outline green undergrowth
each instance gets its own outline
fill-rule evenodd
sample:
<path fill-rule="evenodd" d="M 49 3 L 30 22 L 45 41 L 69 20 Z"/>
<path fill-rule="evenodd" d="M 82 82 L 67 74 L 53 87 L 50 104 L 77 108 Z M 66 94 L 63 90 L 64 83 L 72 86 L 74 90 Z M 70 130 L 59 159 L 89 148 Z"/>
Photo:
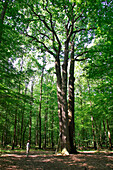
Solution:
<path fill-rule="evenodd" d="M 15 148 L 14 150 L 5 148 L 0 148 L 0 155 L 5 154 L 25 154 L 26 153 L 26 149 L 21 149 Z M 41 149 L 31 148 L 30 151 L 31 154 L 54 154 L 55 152 L 53 150 Z"/>
<path fill-rule="evenodd" d="M 18 148 L 18 147 L 13 150 L 12 151 L 12 147 L 8 145 L 9 146 L 4 147 L 6 148 L 0 147 L 0 155 L 5 154 L 24 154 L 26 153 L 26 149 L 24 149 Z M 56 154 L 61 154 L 61 151 L 54 150 L 49 148 L 45 149 L 40 149 L 37 147 L 33 148 L 30 148 L 30 154 L 46 154 L 44 155 L 48 154 L 46 155 L 50 154 L 54 154 L 58 153 Z M 113 153 L 113 147 L 112 150 L 111 152 L 109 149 L 102 148 L 104 149 L 94 150 L 94 148 L 77 148 L 77 152 L 80 153 L 90 153 L 94 154 L 99 153 Z"/>
<path fill-rule="evenodd" d="M 113 150 L 105 149 L 100 149 L 98 150 L 76 150 L 80 153 L 95 153 L 93 154 L 100 153 L 113 153 Z"/>

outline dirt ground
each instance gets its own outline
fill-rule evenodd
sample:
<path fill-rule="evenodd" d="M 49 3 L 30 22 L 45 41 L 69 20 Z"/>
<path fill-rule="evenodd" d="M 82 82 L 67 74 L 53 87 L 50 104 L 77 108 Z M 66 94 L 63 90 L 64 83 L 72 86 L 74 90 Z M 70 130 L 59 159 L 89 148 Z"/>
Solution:
<path fill-rule="evenodd" d="M 47 151 L 43 152 L 39 151 L 30 151 L 28 159 L 26 156 L 25 152 L 20 153 L 18 152 L 3 154 L 0 157 L 0 170 L 17 170 L 15 169 L 24 170 L 79 170 L 77 169 L 90 170 L 96 169 L 99 170 L 109 170 L 113 169 L 113 152 L 106 153 L 102 152 L 102 153 L 86 152 L 79 152 L 79 154 L 71 154 L 68 156 L 55 155 L 54 153 Z"/>

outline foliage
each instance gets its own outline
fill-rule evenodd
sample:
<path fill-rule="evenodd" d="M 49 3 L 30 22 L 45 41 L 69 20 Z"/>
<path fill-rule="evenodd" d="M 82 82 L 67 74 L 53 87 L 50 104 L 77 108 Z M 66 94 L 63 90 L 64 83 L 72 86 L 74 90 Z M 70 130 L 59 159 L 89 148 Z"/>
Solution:
<path fill-rule="evenodd" d="M 62 64 L 65 64 L 65 45 L 68 40 L 70 42 L 67 50 L 68 54 L 67 63 L 70 61 L 71 45 L 71 41 L 74 40 L 75 70 L 75 141 L 78 146 L 86 146 L 91 145 L 94 141 L 93 129 L 95 132 L 95 139 L 98 144 L 101 145 L 101 143 L 105 144 L 105 137 L 109 142 L 109 136 L 107 137 L 107 132 L 111 134 L 111 139 L 113 139 L 113 126 L 112 122 L 113 118 L 113 108 L 112 104 L 113 98 L 113 84 L 112 79 L 113 71 L 112 67 L 113 63 L 113 40 L 112 35 L 113 17 L 113 4 L 111 0 L 103 1 L 99 0 L 91 1 L 75 0 L 67 1 L 57 0 L 41 1 L 24 0 L 22 1 L 18 0 L 10 1 L 6 0 L 0 2 L 0 12 L 1 16 L 0 21 L 0 100 L 0 137 L 0 143 L 4 146 L 13 142 L 15 132 L 15 145 L 19 145 L 20 147 L 24 147 L 29 135 L 30 115 L 32 119 L 31 128 L 31 143 L 34 147 L 36 143 L 36 130 L 39 130 L 39 120 L 37 121 L 39 114 L 40 94 L 41 76 L 42 68 L 45 67 L 44 76 L 42 84 L 42 113 L 41 117 L 42 125 L 42 146 L 45 146 L 45 141 L 48 148 L 49 147 L 54 147 L 58 144 L 59 136 L 59 122 L 57 110 L 58 110 L 56 80 L 57 73 L 53 66 L 53 62 L 56 61 L 58 52 L 59 52 L 60 67 L 62 72 Z M 31 88 L 33 82 L 33 96 L 31 96 L 32 89 Z M 68 82 L 69 78 L 67 73 L 66 85 Z M 43 64 L 43 57 L 46 61 L 44 66 Z M 105 129 L 103 124 L 105 121 Z M 68 95 L 66 90 L 66 97 Z M 64 72 L 60 75 L 62 76 Z"/>

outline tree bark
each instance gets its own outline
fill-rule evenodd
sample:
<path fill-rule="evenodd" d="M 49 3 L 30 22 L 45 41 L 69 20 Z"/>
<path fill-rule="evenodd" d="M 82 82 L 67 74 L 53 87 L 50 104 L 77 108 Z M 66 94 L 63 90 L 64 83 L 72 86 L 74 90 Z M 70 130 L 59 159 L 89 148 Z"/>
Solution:
<path fill-rule="evenodd" d="M 5 145 L 5 125 L 3 123 L 2 135 L 2 140 L 1 138 L 3 148 Z"/>
<path fill-rule="evenodd" d="M 17 133 L 16 142 L 16 146 L 19 145 L 20 141 L 20 118 L 18 113 L 17 122 Z"/>
<path fill-rule="evenodd" d="M 67 73 L 68 59 L 68 55 L 69 51 L 68 50 L 69 42 L 67 41 L 66 40 L 65 45 L 64 58 L 64 62 L 62 66 L 62 136 L 61 149 L 66 148 L 69 152 L 70 150 L 69 136 L 68 121 L 68 115 L 67 100 Z"/>
<path fill-rule="evenodd" d="M 36 121 L 36 140 L 35 138 L 36 142 L 36 146 L 38 146 L 38 120 L 39 122 L 38 118 L 38 114 L 37 112 Z"/>
<path fill-rule="evenodd" d="M 14 133 L 12 146 L 12 150 L 14 150 L 16 138 L 16 134 L 17 122 L 17 110 L 16 108 L 15 116 L 14 129 Z"/>
<path fill-rule="evenodd" d="M 48 105 L 45 110 L 45 119 L 44 126 L 45 124 L 44 129 L 44 148 L 46 148 L 47 142 L 47 122 L 48 118 L 47 120 L 48 114 Z M 47 100 L 47 105 L 48 103 L 48 98 Z"/>
<path fill-rule="evenodd" d="M 52 123 L 51 124 L 51 142 L 52 150 L 54 147 L 54 135 L 53 130 L 54 132 L 53 128 L 54 122 L 54 115 L 52 111 L 51 114 L 52 115 L 51 118 Z"/>
<path fill-rule="evenodd" d="M 3 24 L 5 16 L 5 15 L 7 8 L 8 4 L 8 0 L 6 0 L 4 4 L 3 9 L 1 13 L 0 20 L 0 44 L 1 42 L 3 31 Z"/>
<path fill-rule="evenodd" d="M 100 120 L 99 131 L 99 137 L 100 141 L 99 139 L 99 145 L 101 149 L 102 147 L 102 133 L 101 126 L 101 122 Z"/>
<path fill-rule="evenodd" d="M 56 71 L 57 83 L 57 94 L 58 106 L 58 110 L 59 124 L 59 139 L 58 142 L 59 140 L 58 145 L 58 150 L 59 150 L 61 146 L 62 136 L 62 84 L 61 71 L 60 64 L 59 53 L 57 53 L 55 60 L 55 67 Z"/>
<path fill-rule="evenodd" d="M 32 119 L 32 112 L 33 98 L 33 87 L 34 83 L 32 79 L 31 90 L 31 98 L 30 105 L 30 109 L 29 122 L 29 140 L 31 144 L 31 133 Z"/>
<path fill-rule="evenodd" d="M 69 81 L 69 94 L 68 101 L 69 99 L 68 104 L 68 118 L 69 134 L 70 149 L 70 153 L 74 153 L 78 152 L 76 150 L 76 146 L 74 146 L 75 129 L 74 116 L 74 80 L 75 82 L 74 73 L 74 41 L 72 41 L 71 46 L 71 57 L 70 66 Z"/>
<path fill-rule="evenodd" d="M 93 115 L 91 115 L 92 129 L 93 139 L 94 149 L 96 150 L 97 149 L 96 144 L 95 135 L 94 124 L 94 120 Z M 90 93 L 90 89 L 89 80 L 87 78 L 88 87 L 88 91 L 90 100 L 90 110 L 92 113 L 92 109 L 91 108 L 92 108 L 92 104 L 90 96 L 91 94 Z"/>
<path fill-rule="evenodd" d="M 42 102 L 41 104 L 42 100 L 42 87 L 43 79 L 44 69 L 44 65 L 42 69 L 41 80 L 40 91 L 40 95 L 39 108 L 39 149 L 41 149 L 41 142 L 42 144 L 41 139 L 41 106 Z"/>
<path fill-rule="evenodd" d="M 94 120 L 93 116 L 91 116 L 92 128 L 93 139 L 94 147 L 95 151 L 97 149 L 95 136 L 94 124 Z"/>
<path fill-rule="evenodd" d="M 99 130 L 97 124 L 96 126 L 96 122 L 95 121 L 95 125 L 96 137 L 96 145 L 97 143 L 96 147 L 97 145 L 97 150 L 99 150 Z"/>
<path fill-rule="evenodd" d="M 108 133 L 109 143 L 109 150 L 113 150 L 112 149 L 111 136 L 109 125 L 107 118 L 106 120 Z"/>
<path fill-rule="evenodd" d="M 24 118 L 25 104 L 25 102 L 24 100 L 24 105 L 21 110 L 21 121 L 20 134 L 20 148 L 21 148 L 25 147 L 22 145 L 23 141 L 22 143 L 23 139 L 22 140 L 23 136 L 22 134 L 23 134 Z M 23 57 L 22 55 L 21 67 L 20 71 L 21 70 L 22 73 L 23 69 Z M 26 84 L 25 82 L 25 95 L 26 97 L 27 89 L 28 84 Z M 21 82 L 19 85 L 20 87 Z"/>
<path fill-rule="evenodd" d="M 104 133 L 104 139 L 106 147 L 107 149 L 107 138 L 105 125 L 105 121 L 103 119 L 103 123 Z"/>

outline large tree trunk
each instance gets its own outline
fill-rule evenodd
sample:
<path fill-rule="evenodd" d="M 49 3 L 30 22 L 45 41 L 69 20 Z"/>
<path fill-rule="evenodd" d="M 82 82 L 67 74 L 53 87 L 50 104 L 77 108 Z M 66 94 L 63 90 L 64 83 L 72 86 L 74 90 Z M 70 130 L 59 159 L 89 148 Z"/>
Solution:
<path fill-rule="evenodd" d="M 64 62 L 62 66 L 62 136 L 61 149 L 62 149 L 66 148 L 69 152 L 70 150 L 69 136 L 68 121 L 68 114 L 67 99 L 67 74 L 68 58 L 68 45 L 69 45 L 67 41 L 66 40 L 65 45 L 64 58 Z"/>
<path fill-rule="evenodd" d="M 56 57 L 55 64 L 56 73 L 57 81 L 57 94 L 58 106 L 58 110 L 59 124 L 59 138 L 58 142 L 59 140 L 58 145 L 58 150 L 60 150 L 62 138 L 62 103 L 61 105 L 62 101 L 61 103 L 62 99 L 62 83 L 61 72 L 60 63 L 59 56 L 59 52 Z"/>
<path fill-rule="evenodd" d="M 74 41 L 72 41 L 71 48 L 71 57 L 70 66 L 69 81 L 69 97 L 68 101 L 69 99 L 68 104 L 68 118 L 69 134 L 70 149 L 70 153 L 74 153 L 78 152 L 76 150 L 76 146 L 74 146 L 75 129 L 74 118 L 74 79 L 75 81 L 74 74 Z"/>

